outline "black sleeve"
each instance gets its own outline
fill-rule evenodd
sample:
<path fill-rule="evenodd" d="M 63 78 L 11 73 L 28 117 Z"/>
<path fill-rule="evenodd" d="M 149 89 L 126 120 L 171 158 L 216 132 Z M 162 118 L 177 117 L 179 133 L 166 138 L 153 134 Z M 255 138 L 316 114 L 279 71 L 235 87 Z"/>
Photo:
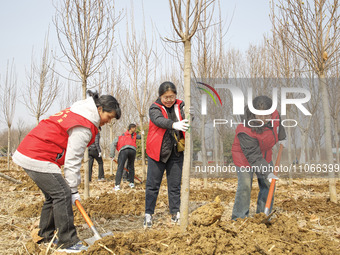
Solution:
<path fill-rule="evenodd" d="M 157 126 L 164 129 L 172 129 L 172 126 L 174 122 L 173 120 L 165 118 L 163 115 L 161 110 L 157 105 L 153 104 L 152 104 L 149 110 L 149 116 L 151 121 Z"/>
<path fill-rule="evenodd" d="M 185 113 L 184 108 L 185 104 L 183 100 L 182 103 L 180 105 L 180 110 L 182 118 L 183 119 L 185 119 Z"/>
<path fill-rule="evenodd" d="M 98 133 L 95 138 L 95 145 L 97 149 L 98 153 L 101 153 L 100 142 L 100 133 Z"/>
<path fill-rule="evenodd" d="M 259 145 L 257 138 L 253 138 L 244 133 L 239 133 L 238 136 L 238 140 L 239 138 L 241 148 L 248 162 L 251 166 L 255 166 L 268 165 L 267 161 L 264 159 L 261 151 Z"/>
<path fill-rule="evenodd" d="M 279 127 L 278 136 L 279 141 L 284 140 L 286 139 L 286 135 L 285 128 L 282 126 L 281 121 L 281 116 L 280 118 L 280 123 Z"/>

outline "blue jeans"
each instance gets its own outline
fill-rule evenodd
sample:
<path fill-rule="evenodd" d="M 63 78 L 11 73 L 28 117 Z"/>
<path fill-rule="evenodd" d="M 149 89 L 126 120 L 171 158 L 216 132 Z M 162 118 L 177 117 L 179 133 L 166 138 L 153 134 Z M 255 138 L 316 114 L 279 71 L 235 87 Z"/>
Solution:
<path fill-rule="evenodd" d="M 241 172 L 240 167 L 236 167 L 237 171 L 238 181 L 238 185 L 235 197 L 235 200 L 232 215 L 232 220 L 236 220 L 238 218 L 243 218 L 248 217 L 249 213 L 250 202 L 252 185 L 253 177 L 254 172 Z M 264 212 L 266 202 L 270 186 L 270 182 L 265 178 L 261 178 L 260 179 L 258 175 L 258 184 L 260 190 L 258 194 L 257 205 L 256 213 Z M 272 206 L 274 201 L 274 195 L 273 197 L 270 210 L 272 210 Z"/>
<path fill-rule="evenodd" d="M 40 230 L 38 234 L 42 237 L 44 242 L 50 241 L 53 237 L 55 230 L 58 230 L 58 247 L 62 246 L 63 248 L 67 248 L 73 245 L 79 241 L 74 223 L 74 219 L 72 207 L 71 192 L 70 188 L 61 174 L 49 173 L 43 173 L 24 169 L 41 190 L 46 198 L 42 208 L 39 226 Z"/>
<path fill-rule="evenodd" d="M 180 211 L 180 201 L 181 183 L 183 162 L 184 158 L 182 153 L 180 153 L 180 156 L 176 156 L 176 153 L 172 152 L 170 157 L 166 163 L 160 161 L 156 161 L 148 157 L 148 166 L 145 196 L 145 213 L 150 214 L 154 214 L 154 211 L 162 179 L 165 169 L 166 169 L 167 182 L 168 188 L 168 197 L 170 212 L 172 215 Z"/>

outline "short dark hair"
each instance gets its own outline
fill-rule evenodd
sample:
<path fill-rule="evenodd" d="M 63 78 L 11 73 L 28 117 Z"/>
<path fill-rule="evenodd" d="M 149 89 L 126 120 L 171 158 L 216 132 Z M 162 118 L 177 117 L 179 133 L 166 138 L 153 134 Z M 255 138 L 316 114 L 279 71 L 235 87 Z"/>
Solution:
<path fill-rule="evenodd" d="M 159 96 L 159 97 L 161 96 L 168 91 L 172 91 L 173 92 L 177 95 L 177 91 L 176 87 L 172 82 L 168 81 L 164 82 L 159 86 L 159 92 L 158 90 Z"/>
<path fill-rule="evenodd" d="M 128 130 L 132 130 L 130 129 L 136 127 L 136 124 L 133 123 L 129 124 L 128 129 Z"/>
<path fill-rule="evenodd" d="M 267 110 L 271 108 L 272 106 L 272 99 L 266 96 L 258 96 L 253 99 L 253 107 L 258 110 Z M 256 118 L 255 114 L 250 111 L 248 105 L 245 108 L 245 115 L 244 117 L 246 121 L 246 126 L 249 127 L 248 122 L 248 121 L 252 119 L 256 119 Z M 263 133 L 264 129 L 264 126 L 260 127 L 251 127 L 252 131 L 256 131 L 255 132 L 260 134 Z"/>
<path fill-rule="evenodd" d="M 102 107 L 103 111 L 108 112 L 116 111 L 115 112 L 115 118 L 118 120 L 121 116 L 121 110 L 118 102 L 113 96 L 109 95 L 103 95 L 99 97 L 99 96 L 98 92 L 94 92 L 90 90 L 87 91 L 88 95 L 92 97 L 97 107 Z"/>

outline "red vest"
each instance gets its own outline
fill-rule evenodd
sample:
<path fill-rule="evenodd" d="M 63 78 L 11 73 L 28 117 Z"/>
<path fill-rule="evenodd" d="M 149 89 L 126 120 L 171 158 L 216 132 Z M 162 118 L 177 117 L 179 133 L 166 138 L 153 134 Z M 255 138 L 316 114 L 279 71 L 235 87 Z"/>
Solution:
<path fill-rule="evenodd" d="M 252 131 L 250 127 L 246 127 L 245 128 L 243 124 L 239 124 L 236 129 L 236 132 L 233 145 L 232 146 L 232 154 L 233 160 L 235 165 L 240 167 L 243 166 L 250 166 L 250 165 L 242 151 L 239 140 L 237 135 L 240 133 L 244 133 L 253 138 L 255 138 L 259 141 L 259 145 L 264 159 L 269 163 L 272 159 L 272 148 L 278 141 L 278 129 L 281 121 L 273 121 L 273 129 L 267 128 L 264 129 L 263 133 L 259 134 Z M 277 110 L 272 113 L 271 119 L 280 119 Z"/>
<path fill-rule="evenodd" d="M 160 153 L 164 135 L 166 131 L 166 129 L 161 128 L 157 126 L 150 120 L 149 125 L 149 129 L 147 137 L 146 146 L 146 152 L 148 156 L 156 161 L 160 161 Z M 182 101 L 178 99 L 177 98 L 174 108 L 177 117 L 180 121 L 183 119 L 180 112 L 180 105 Z M 169 118 L 166 110 L 165 107 L 155 102 L 154 104 L 161 108 L 162 113 L 165 118 Z M 183 136 L 185 136 L 185 134 L 183 131 Z"/>
<path fill-rule="evenodd" d="M 118 137 L 117 150 L 118 152 L 123 146 L 130 145 L 136 147 L 137 147 L 136 142 L 137 137 L 136 133 L 133 133 L 133 135 L 133 139 L 132 136 L 131 138 L 132 134 L 129 133 L 129 131 L 126 131 L 124 134 L 124 135 Z"/>
<path fill-rule="evenodd" d="M 90 121 L 84 117 L 75 113 L 71 112 L 69 108 L 64 110 L 43 120 L 33 129 L 28 133 L 20 144 L 17 149 L 20 153 L 30 158 L 42 161 L 48 161 L 57 164 L 60 168 L 64 163 L 68 139 L 69 136 L 67 132 L 70 129 L 76 126 L 81 126 L 89 128 L 92 134 L 92 138 L 87 146 L 91 145 L 95 140 L 96 135 L 98 132 L 98 128 Z"/>

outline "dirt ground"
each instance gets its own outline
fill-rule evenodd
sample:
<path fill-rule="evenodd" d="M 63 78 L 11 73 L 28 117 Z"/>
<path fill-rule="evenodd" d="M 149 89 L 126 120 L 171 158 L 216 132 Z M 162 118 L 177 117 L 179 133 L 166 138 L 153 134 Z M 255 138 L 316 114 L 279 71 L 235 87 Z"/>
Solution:
<path fill-rule="evenodd" d="M 208 179 L 208 188 L 204 188 L 203 179 L 191 179 L 189 226 L 187 232 L 181 232 L 179 227 L 171 224 L 167 196 L 166 179 L 164 179 L 157 202 L 153 229 L 144 230 L 142 225 L 144 212 L 145 184 L 136 183 L 136 189 L 130 189 L 127 183 L 122 183 L 122 191 L 114 192 L 114 178 L 109 173 L 109 161 L 105 161 L 105 182 L 97 182 L 97 165 L 94 166 L 93 180 L 90 185 L 91 197 L 86 200 L 82 199 L 82 204 L 101 234 L 110 231 L 115 235 L 103 237 L 82 254 L 224 254 L 340 254 L 340 204 L 335 204 L 329 201 L 328 182 L 322 179 L 294 179 L 290 186 L 287 180 L 281 179 L 277 182 L 274 207 L 276 211 L 269 223 L 263 223 L 264 214 L 255 214 L 258 189 L 256 178 L 254 179 L 250 212 L 250 218 L 234 221 L 230 221 L 237 183 L 237 179 Z M 13 165 L 10 172 L 2 170 L 2 173 L 21 181 L 23 184 L 16 184 L 0 177 L 1 204 L 0 209 L 0 254 L 60 254 L 53 245 L 35 243 L 40 211 L 44 200 L 41 192 L 24 171 Z M 93 236 L 79 212 L 74 208 L 75 222 L 79 236 L 82 240 Z M 136 163 L 136 175 L 142 178 L 141 167 Z M 5 162 L 0 162 L 0 169 L 5 169 Z M 336 189 L 340 190 L 339 180 Z M 80 188 L 81 197 L 84 191 Z"/>

